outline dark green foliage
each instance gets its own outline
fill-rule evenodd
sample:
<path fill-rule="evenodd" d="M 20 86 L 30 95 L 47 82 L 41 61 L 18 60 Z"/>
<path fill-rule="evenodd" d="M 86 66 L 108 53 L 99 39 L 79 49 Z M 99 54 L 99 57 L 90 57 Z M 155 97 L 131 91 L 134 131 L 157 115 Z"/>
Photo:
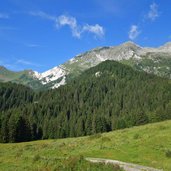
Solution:
<path fill-rule="evenodd" d="M 28 103 L 32 103 L 34 99 L 35 94 L 34 93 L 31 89 L 18 84 L 6 83 L 0 83 L 0 111 L 2 111 L 16 107 L 20 107 L 22 105 L 26 105 Z"/>
<path fill-rule="evenodd" d="M 39 93 L 35 93 L 31 90 L 22 86 L 7 84 L 0 84 L 1 124 L 1 141 L 4 142 L 24 141 L 31 140 L 53 138 L 60 138 L 89 135 L 133 126 L 169 119 L 171 119 L 171 91 L 170 80 L 165 79 L 143 72 L 135 71 L 131 68 L 113 61 L 106 61 L 90 69 L 85 72 L 80 76 L 71 81 L 66 85 L 54 90 L 50 90 Z"/>

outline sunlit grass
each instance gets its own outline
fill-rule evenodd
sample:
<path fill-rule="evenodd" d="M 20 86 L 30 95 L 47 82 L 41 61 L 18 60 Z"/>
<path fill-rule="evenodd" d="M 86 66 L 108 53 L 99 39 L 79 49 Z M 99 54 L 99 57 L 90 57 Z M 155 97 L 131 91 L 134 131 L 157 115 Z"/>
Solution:
<path fill-rule="evenodd" d="M 95 157 L 113 159 L 149 166 L 157 168 L 161 168 L 167 171 L 171 171 L 171 159 L 170 155 L 171 147 L 171 121 L 159 122 L 161 123 L 152 124 L 121 130 L 115 131 L 108 133 L 100 134 L 87 137 L 74 138 L 47 140 L 38 141 L 14 144 L 0 144 L 0 170 L 40 170 L 46 168 L 50 170 L 54 170 L 65 163 L 68 158 L 81 156 L 86 157 Z M 88 164 L 83 163 L 84 167 Z"/>

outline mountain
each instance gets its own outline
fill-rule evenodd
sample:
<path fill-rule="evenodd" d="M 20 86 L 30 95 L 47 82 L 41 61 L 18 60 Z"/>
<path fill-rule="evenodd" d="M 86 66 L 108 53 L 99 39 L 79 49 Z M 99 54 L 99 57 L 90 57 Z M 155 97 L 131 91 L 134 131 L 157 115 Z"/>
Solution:
<path fill-rule="evenodd" d="M 171 43 L 168 43 L 158 48 L 144 48 L 139 46 L 132 42 L 127 42 L 118 46 L 97 48 L 87 52 L 79 55 L 62 65 L 62 69 L 63 68 L 69 72 L 66 72 L 72 75 L 77 75 L 81 72 L 91 67 L 95 66 L 101 62 L 106 60 L 110 60 L 119 61 L 132 67 L 135 69 L 140 70 L 157 75 L 162 77 L 171 78 Z"/>
<path fill-rule="evenodd" d="M 14 72 L 9 70 L 6 68 L 2 66 L 0 66 L 0 82 L 11 82 L 19 84 L 22 84 L 30 87 L 34 89 L 38 89 L 43 86 L 42 85 L 38 79 L 34 77 L 35 72 L 31 70 L 26 70 L 18 72 Z"/>
<path fill-rule="evenodd" d="M 113 61 L 107 60 L 87 70 L 71 80 L 65 85 L 55 89 L 39 92 L 35 92 L 29 88 L 25 88 L 21 86 L 13 91 L 16 86 L 11 83 L 2 83 L 0 94 L 0 141 L 5 142 L 13 142 L 26 141 L 36 139 L 58 138 L 73 137 L 87 135 L 119 129 L 154 122 L 171 119 L 171 81 L 142 71 L 137 71 L 129 66 Z M 10 84 L 10 86 L 6 86 L 6 84 Z"/>
<path fill-rule="evenodd" d="M 8 71 L 6 75 L 0 70 L 0 80 L 4 82 L 10 81 L 27 85 L 34 89 L 48 89 L 53 88 L 51 89 L 57 88 L 67 83 L 75 77 L 84 71 L 106 60 L 111 60 L 118 61 L 124 64 L 128 65 L 137 70 L 143 71 L 167 78 L 171 79 L 171 43 L 169 42 L 164 45 L 157 48 L 141 47 L 132 42 L 127 42 L 118 46 L 106 47 L 102 47 L 96 48 L 79 55 L 75 56 L 65 63 L 55 67 L 43 73 L 39 73 L 34 71 L 27 71 L 17 72 Z"/>

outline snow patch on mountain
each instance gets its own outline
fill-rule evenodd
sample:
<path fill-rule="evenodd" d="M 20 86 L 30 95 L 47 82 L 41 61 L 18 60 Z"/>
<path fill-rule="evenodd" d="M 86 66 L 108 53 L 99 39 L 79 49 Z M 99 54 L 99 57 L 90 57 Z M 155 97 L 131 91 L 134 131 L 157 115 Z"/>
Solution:
<path fill-rule="evenodd" d="M 33 76 L 33 78 L 38 79 L 40 78 L 40 73 L 36 72 L 38 71 L 33 71 L 33 73 L 31 73 Z"/>
<path fill-rule="evenodd" d="M 53 87 L 52 85 L 52 89 L 55 89 L 61 86 L 61 85 L 65 85 L 66 83 L 66 76 L 63 76 L 62 80 L 58 83 L 56 83 Z"/>
<path fill-rule="evenodd" d="M 41 73 L 39 73 L 35 71 L 34 73 L 34 77 L 41 81 L 42 84 L 44 85 L 53 81 L 55 81 L 62 77 L 66 76 L 67 74 L 66 70 L 61 66 L 57 66 L 59 67 L 55 67 L 45 72 Z M 65 80 L 62 79 L 61 84 L 62 85 L 63 85 Z M 58 84 L 60 84 L 59 82 Z"/>

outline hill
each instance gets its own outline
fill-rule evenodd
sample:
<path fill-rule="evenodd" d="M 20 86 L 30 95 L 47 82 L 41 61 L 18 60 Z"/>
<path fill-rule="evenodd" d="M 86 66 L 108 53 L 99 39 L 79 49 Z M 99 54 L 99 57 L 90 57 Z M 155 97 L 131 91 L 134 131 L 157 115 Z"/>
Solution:
<path fill-rule="evenodd" d="M 6 68 L 2 66 L 0 66 L 0 82 L 11 82 L 24 85 L 29 87 L 35 89 L 35 90 L 40 89 L 42 88 L 42 84 L 33 76 L 34 74 L 35 73 L 31 70 L 26 70 L 18 72 L 11 71 Z"/>
<path fill-rule="evenodd" d="M 171 171 L 171 146 L 170 142 L 171 136 L 171 121 L 167 121 L 159 123 L 151 124 L 142 126 L 110 132 L 111 133 L 98 134 L 90 136 L 77 138 L 73 138 L 50 140 L 37 141 L 24 143 L 12 144 L 0 144 L 0 170 L 15 170 L 19 171 L 26 170 L 62 170 L 62 168 L 73 167 L 75 166 L 75 170 L 79 170 L 81 163 L 78 164 L 77 156 L 102 158 L 113 159 L 128 162 L 135 163 L 160 169 L 167 171 Z M 87 166 L 81 167 L 83 170 Z M 66 159 L 69 157 L 69 160 Z"/>
<path fill-rule="evenodd" d="M 40 139 L 73 137 L 93 134 L 101 132 L 106 132 L 122 128 L 170 119 L 171 119 L 171 91 L 170 80 L 151 75 L 144 72 L 135 71 L 130 67 L 114 61 L 106 61 L 86 71 L 81 75 L 68 83 L 68 84 L 57 89 L 34 94 L 31 100 L 9 109 L 5 109 L 1 110 L 0 138 L 1 142 L 16 142 Z M 4 95 L 6 90 L 2 95 L 4 103 L 9 102 Z M 15 99 L 11 93 L 10 99 Z M 15 103 L 15 101 L 9 103 Z"/>

